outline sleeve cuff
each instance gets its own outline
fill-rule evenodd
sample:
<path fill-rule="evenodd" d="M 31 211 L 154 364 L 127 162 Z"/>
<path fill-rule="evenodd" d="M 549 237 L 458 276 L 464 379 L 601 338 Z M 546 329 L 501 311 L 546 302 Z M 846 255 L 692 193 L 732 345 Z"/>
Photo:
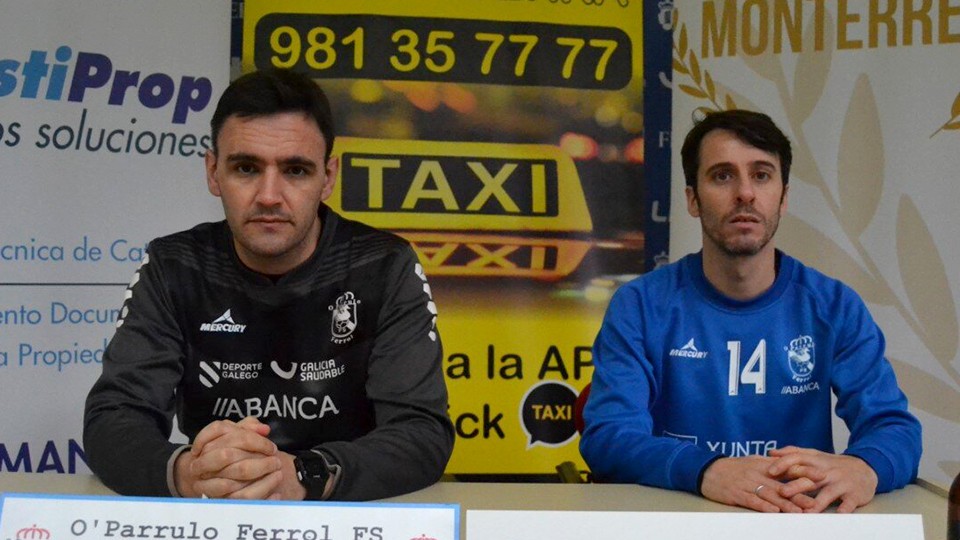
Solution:
<path fill-rule="evenodd" d="M 166 471 L 167 486 L 171 496 L 176 497 L 182 497 L 182 496 L 177 489 L 175 478 L 175 463 L 178 457 L 185 451 L 189 451 L 192 445 L 188 444 L 179 447 L 174 450 L 167 462 Z"/>
<path fill-rule="evenodd" d="M 703 473 L 712 462 L 724 456 L 719 453 L 708 451 L 691 444 L 685 445 L 668 466 L 670 476 L 669 480 L 673 489 L 688 491 L 699 495 Z"/>
<path fill-rule="evenodd" d="M 848 448 L 843 454 L 859 458 L 868 464 L 874 471 L 877 475 L 878 481 L 876 492 L 881 493 L 892 491 L 895 487 L 893 466 L 889 459 L 881 452 L 873 448 Z"/>
<path fill-rule="evenodd" d="M 330 454 L 315 448 L 311 450 L 322 458 L 329 474 L 329 476 L 322 495 L 319 500 L 327 500 L 331 498 L 337 487 L 342 476 L 342 468 Z"/>
<path fill-rule="evenodd" d="M 722 458 L 722 455 L 716 455 L 704 464 L 700 470 L 698 475 L 696 489 L 696 494 L 702 496 L 702 486 L 705 473 L 708 468 L 716 461 Z"/>

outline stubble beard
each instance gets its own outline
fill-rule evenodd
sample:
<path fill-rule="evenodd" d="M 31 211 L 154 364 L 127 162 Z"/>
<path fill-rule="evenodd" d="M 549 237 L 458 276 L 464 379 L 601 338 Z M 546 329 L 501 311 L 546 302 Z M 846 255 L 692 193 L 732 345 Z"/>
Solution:
<path fill-rule="evenodd" d="M 284 266 L 294 266 L 299 263 L 305 250 L 309 250 L 308 244 L 311 229 L 300 230 L 291 224 L 292 230 L 286 231 L 276 234 L 257 234 L 251 231 L 243 231 L 240 235 L 234 234 L 235 249 L 244 253 L 251 263 L 255 263 L 257 267 L 277 265 Z"/>
<path fill-rule="evenodd" d="M 723 254 L 731 258 L 750 257 L 758 254 L 769 244 L 777 231 L 780 219 L 780 213 L 779 208 L 771 219 L 767 219 L 750 208 L 738 208 L 732 213 L 717 222 L 708 225 L 701 218 L 701 225 L 703 233 Z M 758 240 L 751 242 L 746 240 L 743 235 L 735 235 L 724 238 L 719 231 L 723 224 L 728 223 L 731 216 L 745 211 L 759 218 L 764 232 Z"/>

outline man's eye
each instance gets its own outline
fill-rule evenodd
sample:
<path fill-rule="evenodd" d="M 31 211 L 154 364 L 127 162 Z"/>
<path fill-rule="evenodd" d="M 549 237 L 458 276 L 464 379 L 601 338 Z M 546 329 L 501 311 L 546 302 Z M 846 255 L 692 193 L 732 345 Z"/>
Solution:
<path fill-rule="evenodd" d="M 256 172 L 256 167 L 250 164 L 241 164 L 236 165 L 236 171 L 242 174 L 247 175 L 252 174 Z"/>
<path fill-rule="evenodd" d="M 287 174 L 291 176 L 295 176 L 299 177 L 302 176 L 306 176 L 308 173 L 307 169 L 303 167 L 291 167 L 287 169 Z"/>
<path fill-rule="evenodd" d="M 723 182 L 728 181 L 731 179 L 731 175 L 727 172 L 718 172 L 714 175 L 714 179 L 719 182 Z"/>
<path fill-rule="evenodd" d="M 770 173 L 769 173 L 765 171 L 758 171 L 755 175 L 756 179 L 762 181 L 766 181 L 770 179 L 771 177 Z"/>

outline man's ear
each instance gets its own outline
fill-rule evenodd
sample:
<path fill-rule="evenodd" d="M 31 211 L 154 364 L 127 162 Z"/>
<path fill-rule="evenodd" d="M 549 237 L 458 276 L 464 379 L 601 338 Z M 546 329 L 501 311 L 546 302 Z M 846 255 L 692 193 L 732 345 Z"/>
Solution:
<path fill-rule="evenodd" d="M 321 194 L 321 201 L 325 201 L 332 193 L 336 183 L 340 165 L 339 160 L 339 156 L 331 156 L 327 161 L 325 169 L 325 179 L 323 188 Z"/>
<path fill-rule="evenodd" d="M 205 165 L 207 185 L 209 192 L 216 197 L 220 197 L 221 195 L 220 187 L 216 179 L 217 165 L 217 158 L 213 150 L 208 149 L 205 155 Z"/>
<path fill-rule="evenodd" d="M 694 188 L 690 186 L 686 186 L 685 191 L 688 213 L 695 218 L 700 218 L 699 200 Z"/>

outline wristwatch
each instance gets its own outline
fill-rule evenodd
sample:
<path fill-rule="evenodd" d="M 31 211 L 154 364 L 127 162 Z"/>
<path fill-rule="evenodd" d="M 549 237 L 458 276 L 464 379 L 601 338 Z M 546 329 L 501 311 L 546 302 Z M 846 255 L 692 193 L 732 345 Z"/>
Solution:
<path fill-rule="evenodd" d="M 330 464 L 325 455 L 315 450 L 298 453 L 293 460 L 299 482 L 305 487 L 307 492 L 306 499 L 311 500 L 322 500 L 328 481 L 332 475 L 338 475 L 340 466 Z"/>

